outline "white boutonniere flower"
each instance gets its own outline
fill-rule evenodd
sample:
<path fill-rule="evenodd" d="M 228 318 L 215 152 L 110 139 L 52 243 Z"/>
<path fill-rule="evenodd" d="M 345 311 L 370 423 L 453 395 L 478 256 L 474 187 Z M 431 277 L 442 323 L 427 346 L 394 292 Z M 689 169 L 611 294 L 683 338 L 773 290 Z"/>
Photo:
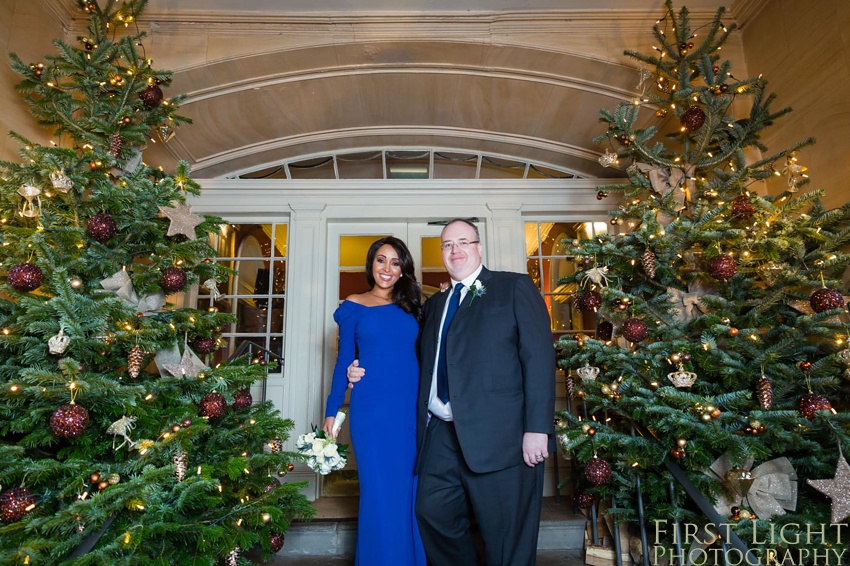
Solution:
<path fill-rule="evenodd" d="M 477 278 L 469 288 L 469 292 L 471 293 L 470 306 L 475 298 L 484 295 L 486 292 L 486 288 Z"/>

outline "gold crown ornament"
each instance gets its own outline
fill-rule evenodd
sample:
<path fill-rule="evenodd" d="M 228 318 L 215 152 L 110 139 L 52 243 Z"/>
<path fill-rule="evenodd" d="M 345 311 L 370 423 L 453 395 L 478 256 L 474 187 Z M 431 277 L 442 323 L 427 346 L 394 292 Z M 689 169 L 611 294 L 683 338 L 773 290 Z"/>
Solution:
<path fill-rule="evenodd" d="M 695 382 L 697 378 L 697 373 L 686 371 L 681 361 L 678 365 L 678 371 L 674 372 L 668 373 L 667 377 L 672 382 L 675 387 L 691 387 Z"/>
<path fill-rule="evenodd" d="M 586 362 L 584 366 L 576 370 L 576 372 L 583 381 L 592 381 L 596 380 L 600 372 L 600 368 L 591 366 Z"/>

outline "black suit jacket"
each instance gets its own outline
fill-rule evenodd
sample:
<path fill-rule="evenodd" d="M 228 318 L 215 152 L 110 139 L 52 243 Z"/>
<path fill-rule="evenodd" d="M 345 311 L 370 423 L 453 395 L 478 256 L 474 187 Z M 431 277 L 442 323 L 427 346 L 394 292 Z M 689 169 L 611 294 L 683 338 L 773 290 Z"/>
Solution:
<path fill-rule="evenodd" d="M 555 386 L 555 354 L 547 309 L 539 291 L 528 276 L 516 273 L 490 271 L 484 268 L 478 277 L 487 293 L 474 298 L 472 293 L 467 292 L 449 328 L 447 338 L 447 359 L 450 400 L 456 432 L 466 464 L 477 473 L 497 471 L 522 462 L 522 437 L 525 432 L 553 433 Z M 419 340 L 421 375 L 418 408 L 419 447 L 423 445 L 428 411 L 427 406 L 436 356 L 442 313 L 451 291 L 444 291 L 426 301 Z"/>

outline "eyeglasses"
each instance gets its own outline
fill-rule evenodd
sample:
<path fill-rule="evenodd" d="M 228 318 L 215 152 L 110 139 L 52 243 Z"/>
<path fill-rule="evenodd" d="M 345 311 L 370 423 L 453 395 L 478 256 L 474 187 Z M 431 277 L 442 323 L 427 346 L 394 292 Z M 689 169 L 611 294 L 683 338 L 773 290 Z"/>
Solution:
<path fill-rule="evenodd" d="M 477 240 L 475 241 L 459 240 L 461 241 L 455 242 L 449 241 L 441 242 L 440 247 L 442 251 L 448 251 L 456 247 L 464 251 L 468 246 L 472 244 L 477 244 L 481 242 Z"/>

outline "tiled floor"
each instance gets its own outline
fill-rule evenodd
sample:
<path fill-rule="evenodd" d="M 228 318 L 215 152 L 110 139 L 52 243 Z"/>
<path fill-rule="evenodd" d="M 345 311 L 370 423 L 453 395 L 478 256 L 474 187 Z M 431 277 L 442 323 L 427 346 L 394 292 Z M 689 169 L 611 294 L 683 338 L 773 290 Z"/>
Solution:
<path fill-rule="evenodd" d="M 265 566 L 352 566 L 354 562 L 353 557 L 334 557 L 308 556 L 298 557 L 289 556 L 285 557 L 275 557 Z M 544 550 L 537 553 L 537 566 L 584 566 L 583 551 Z"/>
<path fill-rule="evenodd" d="M 312 502 L 317 514 L 313 520 L 317 522 L 339 521 L 348 522 L 356 521 L 358 501 L 356 496 L 325 497 Z M 263 566 L 350 566 L 354 564 L 353 556 L 348 555 L 343 556 L 289 555 L 275 556 Z M 537 557 L 537 566 L 584 566 L 584 552 L 580 550 L 539 550 Z M 543 500 L 542 521 L 557 521 L 573 517 L 572 504 L 568 498 L 563 498 L 557 503 L 553 497 L 548 497 Z"/>

